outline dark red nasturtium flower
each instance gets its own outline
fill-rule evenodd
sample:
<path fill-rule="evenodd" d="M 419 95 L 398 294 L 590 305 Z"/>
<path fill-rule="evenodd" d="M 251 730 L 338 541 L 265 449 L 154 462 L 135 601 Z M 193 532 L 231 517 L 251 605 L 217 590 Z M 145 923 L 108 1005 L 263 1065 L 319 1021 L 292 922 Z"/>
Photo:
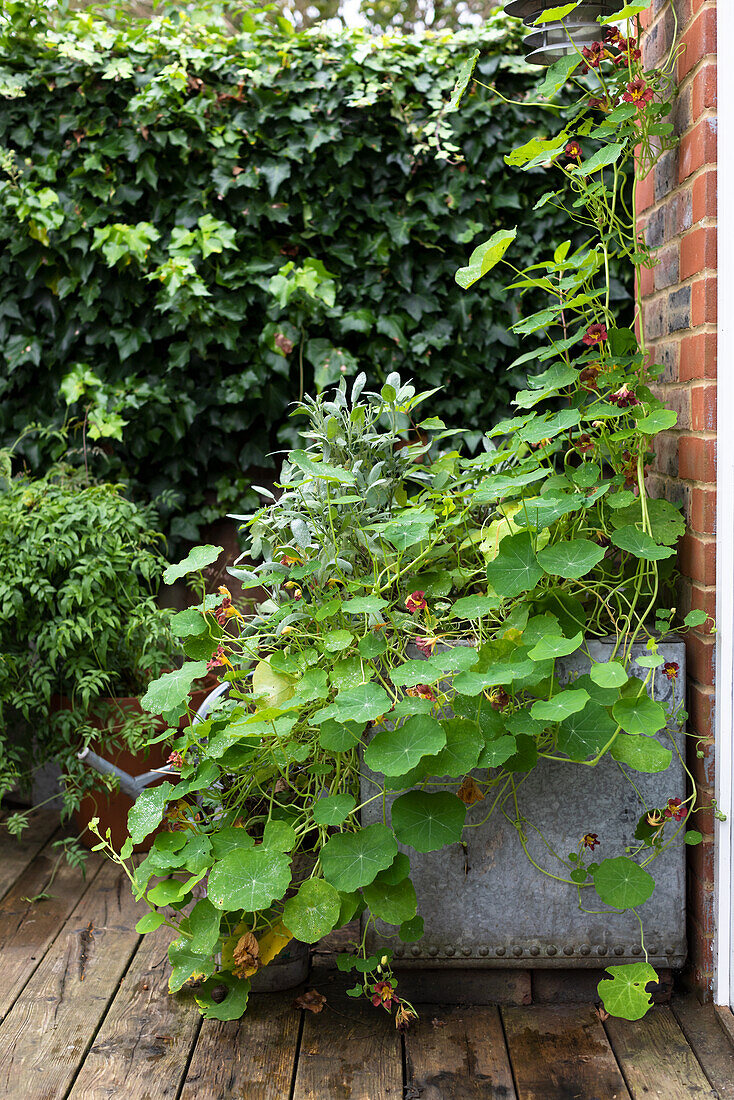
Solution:
<path fill-rule="evenodd" d="M 618 27 L 611 25 L 605 28 L 604 33 L 604 38 L 605 42 L 611 45 L 618 45 L 621 40 L 621 33 Z"/>
<path fill-rule="evenodd" d="M 501 688 L 496 688 L 490 692 L 489 699 L 492 709 L 497 711 L 501 710 L 509 704 L 510 698 L 508 694 Z"/>
<path fill-rule="evenodd" d="M 677 821 L 683 821 L 687 816 L 688 812 L 687 807 L 683 806 L 681 798 L 668 799 L 667 807 L 664 811 L 664 816 L 669 819 L 673 819 Z"/>
<path fill-rule="evenodd" d="M 211 671 L 218 667 L 223 666 L 225 662 L 224 659 L 224 652 L 223 647 L 219 645 L 213 656 L 209 660 L 207 663 L 207 671 Z"/>
<path fill-rule="evenodd" d="M 593 851 L 601 844 L 597 833 L 586 833 L 582 839 L 582 843 L 584 847 L 591 851 Z"/>
<path fill-rule="evenodd" d="M 592 365 L 581 370 L 579 377 L 579 381 L 583 389 L 589 392 L 598 390 L 597 381 L 599 373 L 599 367 Z"/>
<path fill-rule="evenodd" d="M 591 347 L 599 346 L 608 340 L 608 332 L 604 323 L 597 323 L 590 326 L 583 337 L 583 342 L 586 346 Z"/>
<path fill-rule="evenodd" d="M 429 685 L 420 684 L 406 689 L 406 694 L 412 697 L 421 698 L 431 701 L 436 701 L 437 697 Z"/>
<path fill-rule="evenodd" d="M 680 670 L 678 662 L 666 662 L 663 666 L 662 671 L 665 676 L 672 682 L 676 681 Z"/>
<path fill-rule="evenodd" d="M 425 598 L 425 592 L 421 590 L 417 590 L 408 596 L 405 601 L 406 608 L 411 614 L 415 614 L 418 611 L 424 611 L 427 607 L 427 602 Z"/>
<path fill-rule="evenodd" d="M 372 988 L 373 993 L 372 1000 L 373 1005 L 377 1007 L 383 1006 L 389 1012 L 393 1004 L 400 1004 L 399 999 L 396 994 L 394 986 L 388 981 L 382 981 L 376 983 Z"/>
<path fill-rule="evenodd" d="M 593 452 L 595 448 L 594 442 L 588 434 L 584 433 L 577 438 L 574 444 L 575 449 L 580 453 L 584 455 Z"/>
<path fill-rule="evenodd" d="M 564 151 L 567 158 L 569 159 L 582 160 L 582 149 L 580 144 L 576 139 L 572 139 L 566 146 Z"/>
<path fill-rule="evenodd" d="M 608 401 L 620 408 L 632 407 L 641 404 L 634 393 L 626 383 L 616 391 L 608 397 Z"/>
<path fill-rule="evenodd" d="M 415 638 L 415 645 L 425 657 L 430 657 L 439 639 L 432 637 Z"/>
<path fill-rule="evenodd" d="M 639 108 L 643 107 L 654 98 L 654 91 L 645 82 L 640 76 L 629 83 L 622 97 L 624 101 L 635 105 Z"/>
<path fill-rule="evenodd" d="M 597 110 L 607 113 L 611 110 L 611 106 L 608 100 L 605 98 L 591 97 L 588 104 L 590 109 Z"/>
<path fill-rule="evenodd" d="M 602 61 L 606 58 L 612 56 L 607 49 L 606 44 L 600 41 L 594 41 L 590 47 L 584 47 L 582 52 L 588 68 L 594 69 L 598 68 Z"/>
<path fill-rule="evenodd" d="M 166 762 L 170 767 L 181 768 L 184 763 L 184 758 L 178 751 L 172 751 L 169 755 Z"/>

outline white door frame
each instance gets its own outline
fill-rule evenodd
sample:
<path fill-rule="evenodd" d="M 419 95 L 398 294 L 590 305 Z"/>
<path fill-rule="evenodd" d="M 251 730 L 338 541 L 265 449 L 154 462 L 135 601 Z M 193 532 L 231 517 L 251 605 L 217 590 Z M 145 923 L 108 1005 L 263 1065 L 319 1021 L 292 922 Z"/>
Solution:
<path fill-rule="evenodd" d="M 734 65 L 727 62 L 718 68 L 718 176 L 724 189 L 718 211 L 718 346 L 720 350 L 717 389 L 717 411 L 720 430 L 717 437 L 717 636 L 716 677 L 716 782 L 718 807 L 727 819 L 716 824 L 716 966 L 715 999 L 717 1004 L 734 1006 L 734 373 L 724 349 L 734 347 L 734 206 L 729 188 L 734 180 Z M 734 42 L 734 1 L 722 0 L 717 5 L 718 42 Z"/>

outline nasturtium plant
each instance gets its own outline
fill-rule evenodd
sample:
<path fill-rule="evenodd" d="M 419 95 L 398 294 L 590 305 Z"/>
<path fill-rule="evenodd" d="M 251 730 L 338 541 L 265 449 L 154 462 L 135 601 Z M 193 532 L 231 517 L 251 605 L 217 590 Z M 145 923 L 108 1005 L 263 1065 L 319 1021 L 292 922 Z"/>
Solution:
<path fill-rule="evenodd" d="M 378 390 L 369 391 L 365 374 L 296 405 L 304 443 L 285 457 L 276 495 L 265 489 L 263 507 L 240 517 L 247 548 L 233 575 L 262 594 L 253 614 L 244 615 L 224 586 L 213 599 L 199 582 L 199 613 L 213 629 L 208 663 L 230 688 L 209 714 L 172 739 L 179 781 L 135 804 L 129 821 L 134 839 L 161 828 L 144 863 L 129 872 L 137 893 L 158 913 L 158 898 L 174 899 L 164 919 L 180 933 L 172 949 L 176 975 L 220 983 L 216 1010 L 207 991 L 200 999 L 203 1011 L 226 1018 L 244 1009 L 252 976 L 295 936 L 309 942 L 361 916 L 361 936 L 338 965 L 358 978 L 349 993 L 395 1011 L 399 1027 L 415 1013 L 397 994 L 390 949 L 371 955 L 367 941 L 392 926 L 393 936 L 413 944 L 424 930 L 410 873 L 412 853 L 432 853 L 462 841 L 469 806 L 482 801 L 514 822 L 523 848 L 524 824 L 515 798 L 528 773 L 549 759 L 572 770 L 611 757 L 635 787 L 634 772 L 664 772 L 681 712 L 663 702 L 680 669 L 660 655 L 658 623 L 671 635 L 686 628 L 665 603 L 672 572 L 667 556 L 683 526 L 676 508 L 651 501 L 645 476 L 655 432 L 670 424 L 650 386 L 661 373 L 632 330 L 615 324 L 609 280 L 614 256 L 638 268 L 654 261 L 635 233 L 635 181 L 667 146 L 673 59 L 644 74 L 632 24 L 626 36 L 608 29 L 577 66 L 555 66 L 542 85 L 550 97 L 566 82 L 575 101 L 561 137 L 534 140 L 506 158 L 512 165 L 560 171 L 573 200 L 563 207 L 563 185 L 548 196 L 592 237 L 560 244 L 551 261 L 514 273 L 513 287 L 550 302 L 514 326 L 534 343 L 520 363 L 534 367 L 513 416 L 489 429 L 479 454 L 462 449 L 462 436 L 420 408 L 431 396 L 392 372 Z M 554 852 L 553 877 L 579 894 L 581 908 L 643 911 L 655 885 L 651 869 L 662 851 L 697 839 L 687 825 L 698 804 L 695 784 L 686 799 L 662 795 L 659 808 L 644 804 L 627 848 L 596 861 L 597 833 L 570 838 L 570 855 Z M 643 962 L 614 969 L 599 990 L 608 1010 L 633 1018 L 643 1014 L 654 969 Z M 471 260 L 471 271 L 513 257 L 509 230 Z M 175 678 L 151 686 L 149 705 L 175 703 Z M 186 908 L 205 880 L 206 912 Z M 371 824 L 361 814 L 368 802 L 382 808 Z M 567 663 L 589 670 L 570 678 Z"/>

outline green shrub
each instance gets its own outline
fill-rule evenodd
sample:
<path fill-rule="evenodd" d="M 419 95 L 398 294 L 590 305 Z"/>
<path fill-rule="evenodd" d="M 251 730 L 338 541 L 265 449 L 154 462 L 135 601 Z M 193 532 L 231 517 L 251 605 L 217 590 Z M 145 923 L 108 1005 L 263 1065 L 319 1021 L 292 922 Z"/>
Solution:
<path fill-rule="evenodd" d="M 67 777 L 66 808 L 71 810 L 78 801 L 81 772 L 75 754 L 97 734 L 88 724 L 91 717 L 105 718 L 105 700 L 139 695 L 153 671 L 170 667 L 172 657 L 167 613 L 156 608 L 155 596 L 165 563 L 160 552 L 161 536 L 153 529 L 151 507 L 141 508 L 125 498 L 117 485 L 87 483 L 83 472 L 59 463 L 41 477 L 9 476 L 9 455 L 5 453 L 0 481 L 0 797 L 17 785 L 27 786 L 36 767 L 56 759 Z M 141 722 L 130 720 L 115 735 L 128 743 L 142 736 Z M 80 786 L 89 785 L 90 776 L 85 776 Z"/>
<path fill-rule="evenodd" d="M 519 379 L 505 370 L 517 355 L 518 337 L 508 330 L 519 312 L 498 281 L 486 292 L 463 293 L 452 278 L 478 233 L 509 219 L 518 224 L 517 264 L 526 267 L 548 240 L 562 240 L 562 221 L 552 206 L 531 212 L 547 183 L 543 168 L 527 176 L 522 190 L 507 173 L 502 152 L 536 134 L 542 112 L 531 105 L 506 105 L 484 89 L 470 96 L 460 114 L 446 110 L 459 64 L 476 46 L 482 50 L 477 75 L 513 99 L 528 100 L 537 75 L 519 59 L 515 24 L 498 14 L 482 30 L 415 38 L 370 39 L 359 31 L 333 39 L 316 32 L 293 36 L 250 22 L 237 38 L 194 24 L 111 27 L 86 13 L 73 16 L 58 29 L 16 32 L 7 43 L 1 79 L 0 146 L 4 147 L 0 219 L 0 438 L 15 438 L 29 415 L 87 423 L 89 438 L 107 438 L 94 471 L 159 501 L 172 536 L 196 538 L 198 525 L 243 502 L 249 468 L 270 466 L 269 453 L 295 442 L 287 405 L 305 391 L 322 390 L 363 367 L 378 381 L 397 368 L 426 387 L 445 386 L 434 402 L 437 414 L 467 424 L 472 447 L 496 411 L 506 406 Z M 308 292 L 310 260 L 323 264 L 322 298 Z M 36 469 L 46 457 L 37 444 L 24 452 Z"/>

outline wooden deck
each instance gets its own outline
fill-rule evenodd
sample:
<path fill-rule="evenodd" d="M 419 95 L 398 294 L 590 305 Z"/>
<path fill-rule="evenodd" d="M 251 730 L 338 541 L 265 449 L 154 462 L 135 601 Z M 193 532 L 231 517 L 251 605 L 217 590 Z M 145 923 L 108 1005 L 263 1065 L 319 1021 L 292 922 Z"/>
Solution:
<path fill-rule="evenodd" d="M 28 901 L 46 890 L 55 857 L 51 844 L 59 828 L 54 816 L 41 814 L 20 842 L 4 836 L 0 842 L 0 1094 L 2 1100 L 346 1100 L 682 1100 L 717 1097 L 734 1100 L 734 1049 L 725 1031 L 734 1032 L 734 1020 L 683 996 L 657 1008 L 641 1023 L 601 1022 L 592 1004 L 541 1004 L 509 1007 L 425 1006 L 419 1024 L 403 1038 L 386 1014 L 345 998 L 335 969 L 315 966 L 310 985 L 327 995 L 327 1008 L 317 1016 L 293 1007 L 294 993 L 255 996 L 245 1019 L 235 1023 L 202 1022 L 189 995 L 168 996 L 166 938 L 157 933 L 142 938 L 135 934 L 136 906 L 115 867 L 96 855 L 89 859 L 86 877 L 62 865 L 45 900 Z"/>

